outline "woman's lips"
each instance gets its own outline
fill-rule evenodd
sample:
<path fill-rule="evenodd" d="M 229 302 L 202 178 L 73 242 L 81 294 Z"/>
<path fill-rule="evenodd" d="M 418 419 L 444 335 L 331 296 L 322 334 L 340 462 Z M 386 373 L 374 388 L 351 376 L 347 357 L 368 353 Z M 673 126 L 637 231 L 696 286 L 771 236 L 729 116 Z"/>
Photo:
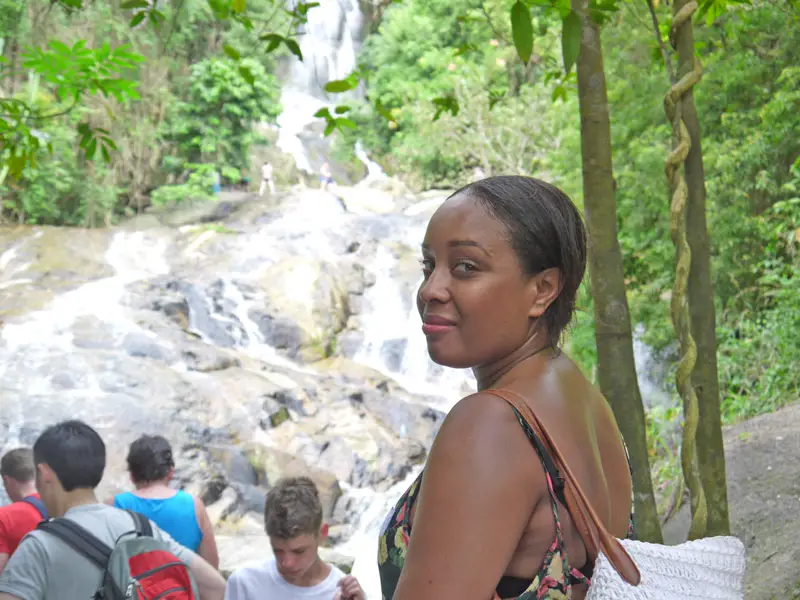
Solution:
<path fill-rule="evenodd" d="M 448 331 L 454 327 L 455 323 L 449 319 L 442 317 L 430 315 L 423 317 L 423 323 L 422 330 L 425 335 L 431 335 L 440 334 Z"/>

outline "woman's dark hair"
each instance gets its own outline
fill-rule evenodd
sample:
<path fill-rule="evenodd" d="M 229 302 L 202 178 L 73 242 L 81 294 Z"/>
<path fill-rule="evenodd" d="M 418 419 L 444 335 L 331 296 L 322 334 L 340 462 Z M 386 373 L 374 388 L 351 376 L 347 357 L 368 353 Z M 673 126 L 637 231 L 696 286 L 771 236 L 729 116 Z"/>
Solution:
<path fill-rule="evenodd" d="M 134 482 L 139 483 L 147 483 L 161 480 L 168 476 L 170 471 L 174 466 L 172 450 L 168 441 L 161 436 L 156 436 L 143 435 L 131 444 L 127 457 L 128 470 Z"/>
<path fill-rule="evenodd" d="M 453 194 L 466 194 L 478 200 L 492 216 L 499 220 L 507 228 L 509 242 L 517 255 L 523 271 L 528 275 L 534 275 L 550 268 L 558 268 L 561 273 L 563 284 L 562 290 L 543 315 L 551 343 L 557 344 L 563 331 L 571 320 L 574 312 L 577 292 L 585 273 L 587 256 L 587 237 L 581 214 L 567 195 L 555 186 L 532 177 L 514 176 L 497 176 L 478 181 L 462 188 Z"/>

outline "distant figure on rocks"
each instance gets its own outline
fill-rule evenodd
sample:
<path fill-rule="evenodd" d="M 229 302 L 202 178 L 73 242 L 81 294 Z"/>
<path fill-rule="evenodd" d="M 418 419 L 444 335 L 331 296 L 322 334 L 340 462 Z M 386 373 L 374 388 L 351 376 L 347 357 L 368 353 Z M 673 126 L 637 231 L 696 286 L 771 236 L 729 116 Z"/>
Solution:
<path fill-rule="evenodd" d="M 35 528 L 40 522 L 48 517 L 46 509 L 35 488 L 35 468 L 32 449 L 28 448 L 16 448 L 6 453 L 0 460 L 0 472 L 6 492 L 12 504 L 0 508 L 0 573 L 4 569 L 10 557 L 16 549 L 25 535 Z"/>
<path fill-rule="evenodd" d="M 320 170 L 320 174 L 321 190 L 326 191 L 329 185 L 334 183 L 334 179 L 328 162 L 324 162 Z"/>
<path fill-rule="evenodd" d="M 324 562 L 319 556 L 318 549 L 328 535 L 328 525 L 323 523 L 321 503 L 316 485 L 307 477 L 280 479 L 268 493 L 265 504 L 265 527 L 275 556 L 261 566 L 242 568 L 233 573 L 227 583 L 225 600 L 365 600 L 364 593 L 355 577 L 347 575 L 334 566 Z"/>
<path fill-rule="evenodd" d="M 271 195 L 275 195 L 275 186 L 273 180 L 273 166 L 266 160 L 261 167 L 261 182 L 258 195 L 263 197 L 264 190 L 268 187 Z"/>
<path fill-rule="evenodd" d="M 221 176 L 218 170 L 215 169 L 213 173 L 213 179 L 212 190 L 214 195 L 218 195 L 221 191 Z"/>
<path fill-rule="evenodd" d="M 131 444 L 127 457 L 128 470 L 136 491 L 119 494 L 107 503 L 116 507 L 137 512 L 147 516 L 179 543 L 197 553 L 216 569 L 219 564 L 218 553 L 212 524 L 202 500 L 183 491 L 171 488 L 169 484 L 174 475 L 174 461 L 171 447 L 168 441 L 161 436 L 143 435 Z"/>
<path fill-rule="evenodd" d="M 121 569 L 107 571 L 111 552 L 141 532 L 139 547 L 159 548 L 132 557 L 146 560 L 128 562 L 131 572 L 144 573 L 143 566 L 148 575 L 139 579 L 141 595 L 150 594 L 157 585 L 174 587 L 180 583 L 183 592 L 173 597 L 186 599 L 187 567 L 194 580 L 201 600 L 221 600 L 224 596 L 225 580 L 211 565 L 187 548 L 179 544 L 152 522 L 144 518 L 99 502 L 94 491 L 102 479 L 106 463 L 106 447 L 99 434 L 87 424 L 78 420 L 68 420 L 49 427 L 39 436 L 33 446 L 37 489 L 52 519 L 41 524 L 24 538 L 10 559 L 0 578 L 0 600 L 71 600 L 95 598 L 101 586 L 113 582 L 120 584 L 125 580 L 132 586 L 131 579 L 120 573 Z"/>

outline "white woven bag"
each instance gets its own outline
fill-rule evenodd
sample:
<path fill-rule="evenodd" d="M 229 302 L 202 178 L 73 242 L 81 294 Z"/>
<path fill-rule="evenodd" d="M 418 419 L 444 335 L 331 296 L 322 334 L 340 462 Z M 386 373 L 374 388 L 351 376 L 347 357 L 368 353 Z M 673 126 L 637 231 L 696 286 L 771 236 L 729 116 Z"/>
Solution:
<path fill-rule="evenodd" d="M 673 546 L 619 539 L 610 534 L 592 507 L 551 437 L 539 419 L 520 395 L 510 390 L 485 390 L 502 398 L 514 406 L 549 449 L 563 481 L 568 510 L 585 546 L 590 559 L 595 559 L 587 600 L 744 600 L 745 551 L 743 543 L 737 538 L 730 536 L 709 537 Z"/>
<path fill-rule="evenodd" d="M 673 546 L 669 546 L 630 540 L 619 540 L 638 568 L 641 577 L 637 587 L 625 581 L 602 552 L 598 555 L 586 600 L 702 600 L 744 600 L 745 547 L 738 538 L 730 536 L 720 536 L 700 539 Z"/>

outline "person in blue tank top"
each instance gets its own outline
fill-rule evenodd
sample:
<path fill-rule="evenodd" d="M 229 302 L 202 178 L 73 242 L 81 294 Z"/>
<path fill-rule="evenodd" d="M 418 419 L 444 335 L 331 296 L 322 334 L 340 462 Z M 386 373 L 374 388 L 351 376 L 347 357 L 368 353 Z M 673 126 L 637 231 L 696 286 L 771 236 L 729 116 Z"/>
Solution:
<path fill-rule="evenodd" d="M 143 514 L 154 522 L 180 544 L 196 552 L 216 569 L 220 566 L 213 528 L 202 500 L 184 491 L 171 488 L 170 483 L 174 475 L 174 461 L 171 447 L 168 441 L 161 436 L 143 435 L 131 444 L 127 457 L 128 471 L 136 490 L 116 495 L 108 504 Z"/>

